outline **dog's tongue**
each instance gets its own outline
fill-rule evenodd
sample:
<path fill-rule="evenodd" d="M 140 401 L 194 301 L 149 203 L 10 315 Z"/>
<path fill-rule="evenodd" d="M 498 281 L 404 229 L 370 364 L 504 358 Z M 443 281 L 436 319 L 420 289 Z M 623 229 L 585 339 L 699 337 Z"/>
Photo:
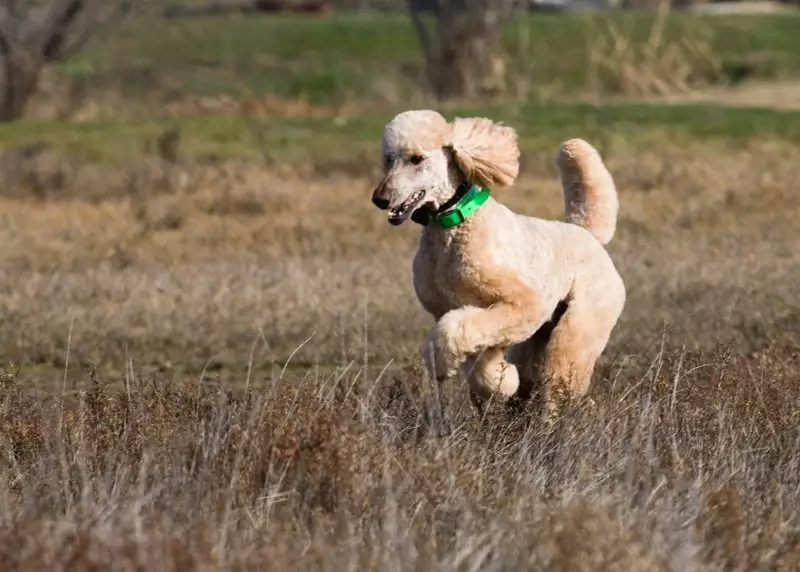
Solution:
<path fill-rule="evenodd" d="M 422 200 L 424 196 L 424 191 L 419 191 L 406 200 L 399 206 L 393 209 L 388 212 L 388 220 L 393 225 L 399 225 L 406 221 L 414 213 L 416 208 Z"/>

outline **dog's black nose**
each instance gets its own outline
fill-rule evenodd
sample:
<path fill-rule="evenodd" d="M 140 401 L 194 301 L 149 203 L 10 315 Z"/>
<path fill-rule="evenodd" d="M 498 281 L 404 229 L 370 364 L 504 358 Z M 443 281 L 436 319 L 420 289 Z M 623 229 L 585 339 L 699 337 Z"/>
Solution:
<path fill-rule="evenodd" d="M 372 201 L 374 205 L 383 210 L 388 209 L 390 202 L 388 199 L 382 198 L 378 196 L 373 195 Z"/>

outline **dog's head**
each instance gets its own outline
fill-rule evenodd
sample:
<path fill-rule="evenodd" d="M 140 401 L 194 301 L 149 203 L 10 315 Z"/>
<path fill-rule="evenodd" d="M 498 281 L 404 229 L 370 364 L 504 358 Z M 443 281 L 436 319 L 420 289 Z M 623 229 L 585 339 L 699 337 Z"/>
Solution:
<path fill-rule="evenodd" d="M 516 131 L 484 118 L 457 118 L 450 124 L 438 112 L 427 110 L 414 110 L 400 113 L 385 126 L 382 141 L 383 179 L 372 193 L 372 202 L 379 208 L 389 211 L 389 222 L 394 225 L 403 224 L 409 217 L 425 225 L 430 213 L 435 213 L 449 203 L 464 182 L 488 188 L 494 188 L 511 185 L 519 172 L 519 151 Z"/>

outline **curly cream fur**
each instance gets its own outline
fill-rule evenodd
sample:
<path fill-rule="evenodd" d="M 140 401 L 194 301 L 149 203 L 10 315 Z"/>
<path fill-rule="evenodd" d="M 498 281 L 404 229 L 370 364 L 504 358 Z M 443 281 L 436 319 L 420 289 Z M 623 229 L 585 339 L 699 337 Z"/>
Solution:
<path fill-rule="evenodd" d="M 453 121 L 450 145 L 456 162 L 466 178 L 470 183 L 490 188 L 506 187 L 513 184 L 519 173 L 519 151 L 516 131 L 509 127 L 503 126 L 484 118 L 457 118 Z"/>
<path fill-rule="evenodd" d="M 435 111 L 423 110 L 399 113 L 385 129 L 382 146 L 384 153 L 394 150 L 401 150 L 405 152 L 415 152 L 447 145 L 450 141 L 451 128 L 445 119 Z"/>
<path fill-rule="evenodd" d="M 572 139 L 562 143 L 556 160 L 560 171 L 564 193 L 566 216 L 566 221 L 585 227 L 604 245 L 612 240 L 615 230 L 619 206 L 617 193 L 612 176 L 606 168 L 598 152 L 587 142 L 581 139 Z"/>
<path fill-rule="evenodd" d="M 567 222 L 545 220 L 515 213 L 492 198 L 465 222 L 452 228 L 424 227 L 413 263 L 414 286 L 420 303 L 437 321 L 423 344 L 423 358 L 431 375 L 442 381 L 460 371 L 467 377 L 472 394 L 480 398 L 528 393 L 541 383 L 547 412 L 554 415 L 561 400 L 586 394 L 594 367 L 623 309 L 626 297 L 624 284 L 603 245 L 613 234 L 617 210 L 616 193 L 611 176 L 594 148 L 583 140 L 570 140 L 562 146 L 557 160 L 564 188 Z M 482 118 L 458 119 L 449 124 L 434 111 L 410 111 L 400 114 L 387 125 L 383 139 L 383 154 L 391 159 L 384 179 L 375 190 L 375 196 L 388 202 L 390 209 L 423 191 L 426 204 L 436 208 L 447 201 L 464 180 L 490 187 L 511 185 L 519 171 L 517 139 L 514 130 Z M 404 157 L 421 153 L 422 160 L 407 161 Z"/>

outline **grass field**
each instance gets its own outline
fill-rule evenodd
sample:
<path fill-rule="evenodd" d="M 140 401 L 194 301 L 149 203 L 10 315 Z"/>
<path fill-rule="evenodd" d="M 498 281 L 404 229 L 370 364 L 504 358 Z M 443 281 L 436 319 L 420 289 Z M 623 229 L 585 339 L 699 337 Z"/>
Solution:
<path fill-rule="evenodd" d="M 0 547 L 2 570 L 586 570 L 796 570 L 800 565 L 800 439 L 798 417 L 800 366 L 800 229 L 800 112 L 624 102 L 591 105 L 553 99 L 447 104 L 446 116 L 484 114 L 519 128 L 524 165 L 518 185 L 495 195 L 518 212 L 559 219 L 564 207 L 553 161 L 560 140 L 582 135 L 600 147 L 620 189 L 621 221 L 609 250 L 628 287 L 627 306 L 593 378 L 594 407 L 576 406 L 552 427 L 541 427 L 537 411 L 491 408 L 485 418 L 476 417 L 460 382 L 444 387 L 452 432 L 442 436 L 416 354 L 430 323 L 412 293 L 410 265 L 419 230 L 414 226 L 391 227 L 369 199 L 377 179 L 380 127 L 401 107 L 398 99 L 371 106 L 358 100 L 373 93 L 316 56 L 332 45 L 356 58 L 358 45 L 372 46 L 365 70 L 411 38 L 404 22 L 384 17 L 380 36 L 367 17 L 347 22 L 348 34 L 319 22 L 279 19 L 261 43 L 255 24 L 237 20 L 236 34 L 210 21 L 187 22 L 176 37 L 152 24 L 150 40 L 138 39 L 134 23 L 96 50 L 64 65 L 60 72 L 111 82 L 148 57 L 188 95 L 193 81 L 229 70 L 229 85 L 256 85 L 247 44 L 267 45 L 264 52 L 298 57 L 285 78 L 335 69 L 346 89 L 324 87 L 306 113 L 248 114 L 236 109 L 168 114 L 142 97 L 140 115 L 123 111 L 80 121 L 32 119 L 0 127 Z M 728 36 L 741 58 L 779 62 L 780 76 L 794 73 L 788 19 L 718 20 L 748 33 Z M 290 50 L 290 30 L 320 28 L 303 42 L 304 57 Z M 189 62 L 177 47 L 189 37 L 209 41 Z M 541 42 L 560 39 L 543 19 Z M 297 85 L 276 92 L 289 99 L 304 93 Z"/>
<path fill-rule="evenodd" d="M 0 145 L 7 149 L 46 148 L 68 160 L 99 165 L 131 165 L 131 158 L 158 155 L 158 141 L 165 133 L 177 132 L 180 138 L 174 149 L 182 159 L 205 165 L 235 158 L 294 170 L 313 169 L 326 173 L 336 169 L 362 175 L 374 169 L 374 156 L 379 144 L 374 138 L 388 118 L 404 108 L 392 105 L 381 111 L 362 114 L 313 117 L 253 117 L 239 114 L 74 123 L 42 120 L 0 126 Z M 800 144 L 800 111 L 758 108 L 733 110 L 714 105 L 694 104 L 671 106 L 642 103 L 622 103 L 602 105 L 545 103 L 479 105 L 441 105 L 436 107 L 455 117 L 486 114 L 515 126 L 519 132 L 525 161 L 544 153 L 550 158 L 560 141 L 577 134 L 590 138 L 606 152 L 626 152 L 644 146 L 655 150 L 665 147 L 712 146 L 716 149 L 742 149 L 758 140 L 780 141 L 788 145 Z"/>
<path fill-rule="evenodd" d="M 130 19 L 121 30 L 97 39 L 86 52 L 57 66 L 50 98 L 64 99 L 58 107 L 50 101 L 40 113 L 46 115 L 63 113 L 92 118 L 142 117 L 157 112 L 169 115 L 214 111 L 231 106 L 231 99 L 244 100 L 272 115 L 286 110 L 282 100 L 300 100 L 329 108 L 373 108 L 382 106 L 425 102 L 424 71 L 417 42 L 407 18 L 401 14 L 336 14 L 318 19 L 299 16 L 203 18 L 183 20 Z M 663 34 L 657 34 L 652 14 L 622 14 L 609 16 L 543 15 L 519 18 L 507 28 L 503 45 L 508 58 L 506 77 L 509 97 L 525 100 L 581 97 L 587 94 L 606 95 L 650 90 L 652 81 L 638 87 L 637 77 L 653 73 L 658 81 L 670 84 L 679 80 L 688 87 L 800 77 L 800 41 L 796 33 L 800 16 L 699 16 L 672 14 L 666 21 Z"/>

